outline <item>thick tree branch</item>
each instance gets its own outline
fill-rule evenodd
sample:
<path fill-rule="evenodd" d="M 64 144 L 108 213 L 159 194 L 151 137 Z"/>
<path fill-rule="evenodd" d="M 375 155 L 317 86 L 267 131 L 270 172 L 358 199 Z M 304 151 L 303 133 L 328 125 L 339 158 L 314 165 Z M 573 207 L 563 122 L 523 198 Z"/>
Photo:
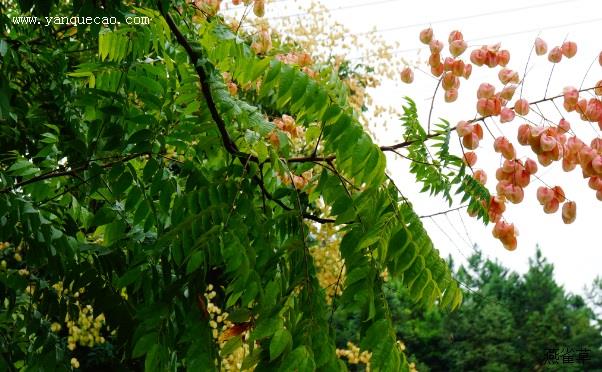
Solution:
<path fill-rule="evenodd" d="M 159 1 L 159 8 L 162 15 L 166 21 L 171 31 L 175 36 L 177 41 L 185 50 L 200 79 L 201 91 L 209 109 L 212 118 L 218 128 L 225 148 L 230 154 L 242 159 L 258 162 L 258 160 L 255 156 L 241 152 L 230 137 L 226 128 L 226 124 L 218 111 L 210 86 L 208 78 L 208 74 L 202 66 L 204 59 L 198 52 L 194 50 L 188 41 L 181 32 L 167 11 L 164 9 L 161 1 Z"/>

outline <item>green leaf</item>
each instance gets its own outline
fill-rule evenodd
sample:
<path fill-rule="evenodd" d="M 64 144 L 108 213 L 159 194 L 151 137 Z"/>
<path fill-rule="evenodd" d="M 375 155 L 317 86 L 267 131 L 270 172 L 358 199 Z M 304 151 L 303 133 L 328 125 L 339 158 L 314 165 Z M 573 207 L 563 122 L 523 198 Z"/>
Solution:
<path fill-rule="evenodd" d="M 257 340 L 268 337 L 274 334 L 278 330 L 283 328 L 283 324 L 282 319 L 278 318 L 263 318 L 265 319 L 260 319 L 257 323 L 256 327 L 251 334 L 251 340 Z"/>
<path fill-rule="evenodd" d="M 204 260 L 204 254 L 206 254 L 202 251 L 198 251 L 193 253 L 188 261 L 186 269 L 186 273 L 189 274 L 196 270 L 203 262 Z"/>
<path fill-rule="evenodd" d="M 276 359 L 288 346 L 292 344 L 292 337 L 290 333 L 287 329 L 278 329 L 274 334 L 270 343 L 269 349 L 270 355 L 270 360 Z"/>
<path fill-rule="evenodd" d="M 132 358 L 136 358 L 140 357 L 145 354 L 151 350 L 152 346 L 157 344 L 158 336 L 157 332 L 151 332 L 141 336 L 136 342 L 132 352 Z"/>

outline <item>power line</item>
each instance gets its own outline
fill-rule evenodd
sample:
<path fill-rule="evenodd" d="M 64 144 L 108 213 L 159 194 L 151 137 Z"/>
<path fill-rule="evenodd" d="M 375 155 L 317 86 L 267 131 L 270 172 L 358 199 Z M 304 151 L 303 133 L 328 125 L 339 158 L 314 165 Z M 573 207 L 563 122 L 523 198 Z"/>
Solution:
<path fill-rule="evenodd" d="M 342 6 L 337 8 L 329 8 L 325 9 L 329 12 L 332 12 L 351 9 L 364 7 L 369 6 L 395 2 L 401 2 L 404 0 L 379 0 L 381 1 L 376 1 L 364 3 L 355 4 L 346 6 Z M 280 16 L 271 17 L 267 18 L 270 20 L 277 19 L 293 18 L 306 16 L 309 14 L 306 12 L 301 12 L 292 14 Z"/>
<path fill-rule="evenodd" d="M 378 0 L 380 1 L 375 1 L 364 3 L 354 4 L 345 6 L 341 6 L 337 8 L 327 8 L 326 10 L 329 12 L 344 10 L 382 4 L 394 2 L 401 2 L 404 0 Z M 286 15 L 270 17 L 265 17 L 269 20 L 287 18 L 291 18 L 307 16 L 309 14 L 306 12 L 300 12 Z M 265 5 L 269 7 L 270 4 L 284 2 L 291 0 L 281 0 L 279 1 L 274 1 Z M 231 11 L 240 9 L 242 8 L 230 8 L 226 9 L 221 10 L 223 11 Z"/>
<path fill-rule="evenodd" d="M 541 8 L 566 3 L 572 3 L 584 0 L 562 0 L 544 4 L 538 4 L 502 10 L 492 11 L 486 12 L 470 15 L 458 17 L 444 19 L 426 23 L 417 23 L 413 24 L 382 29 L 376 31 L 374 32 L 381 33 L 416 27 L 421 26 L 427 26 L 435 24 L 446 23 L 456 21 L 501 14 L 515 12 L 524 10 Z M 357 36 L 370 34 L 373 33 L 368 31 L 366 32 L 358 33 Z"/>
<path fill-rule="evenodd" d="M 548 30 L 561 28 L 591 23 L 602 21 L 602 18 L 589 19 L 589 20 L 567 23 L 559 25 L 537 28 L 536 28 L 508 33 L 492 35 L 473 39 L 467 40 L 467 42 L 473 42 L 483 40 L 512 36 L 544 30 Z M 395 55 L 401 54 L 414 51 L 418 51 L 423 48 L 419 47 L 417 48 L 412 48 L 400 50 L 395 50 L 390 52 L 390 54 Z M 378 56 L 378 54 L 372 54 L 367 56 L 362 56 L 349 58 L 349 60 L 353 60 L 364 59 L 372 57 Z"/>

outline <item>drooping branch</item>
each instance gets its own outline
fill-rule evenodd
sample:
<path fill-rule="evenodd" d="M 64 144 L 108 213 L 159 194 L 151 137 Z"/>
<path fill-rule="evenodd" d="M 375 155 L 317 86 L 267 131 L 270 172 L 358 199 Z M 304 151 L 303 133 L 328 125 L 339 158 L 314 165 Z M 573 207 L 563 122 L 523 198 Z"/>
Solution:
<path fill-rule="evenodd" d="M 76 176 L 81 172 L 87 170 L 92 162 L 90 161 L 78 167 L 69 169 L 62 167 L 42 174 L 20 182 L 18 182 L 11 186 L 0 189 L 0 193 L 8 193 L 18 188 L 48 179 L 66 176 Z M 136 153 L 125 156 L 117 160 L 99 165 L 100 168 L 109 168 L 121 163 L 123 163 L 138 157 L 151 154 L 147 152 L 143 152 L 141 153 Z"/>
<path fill-rule="evenodd" d="M 255 156 L 241 152 L 229 135 L 224 121 L 218 111 L 217 106 L 213 97 L 208 79 L 208 73 L 201 64 L 204 59 L 200 53 L 194 50 L 188 41 L 181 32 L 167 11 L 165 10 L 161 1 L 159 1 L 159 8 L 162 15 L 166 21 L 171 31 L 175 36 L 178 44 L 184 48 L 200 80 L 201 91 L 209 109 L 211 116 L 217 127 L 223 142 L 225 149 L 231 154 L 239 158 L 246 160 L 250 159 L 251 161 L 258 162 L 258 160 Z"/>

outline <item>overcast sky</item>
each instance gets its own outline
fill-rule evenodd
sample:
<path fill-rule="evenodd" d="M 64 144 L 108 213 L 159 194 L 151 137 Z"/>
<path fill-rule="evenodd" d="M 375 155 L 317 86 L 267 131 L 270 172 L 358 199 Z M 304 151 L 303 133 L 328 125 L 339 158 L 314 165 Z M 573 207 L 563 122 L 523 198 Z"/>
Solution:
<path fill-rule="evenodd" d="M 451 30 L 461 30 L 470 47 L 501 42 L 503 47 L 512 53 L 508 68 L 519 71 L 521 78 L 534 40 L 538 35 L 548 43 L 549 48 L 562 44 L 564 39 L 578 42 L 578 53 L 573 59 L 562 61 L 553 72 L 547 96 L 559 95 L 565 85 L 580 86 L 589 67 L 595 61 L 583 83 L 583 88 L 592 86 L 602 78 L 602 68 L 596 60 L 602 48 L 602 2 L 598 0 L 541 0 L 530 2 L 511 0 L 500 2 L 459 0 L 450 1 L 362 0 L 322 0 L 323 5 L 333 10 L 331 16 L 349 28 L 352 33 L 360 33 L 374 29 L 390 31 L 378 33 L 387 40 L 401 43 L 394 55 L 412 63 L 428 58 L 428 48 L 418 42 L 419 30 L 431 25 L 437 38 L 445 42 Z M 536 189 L 543 184 L 534 179 L 525 190 L 525 201 L 517 206 L 509 204 L 505 217 L 520 229 L 518 250 L 507 252 L 491 234 L 492 226 L 486 226 L 467 216 L 465 210 L 422 220 L 443 257 L 452 254 L 457 264 L 472 253 L 472 244 L 477 244 L 487 256 L 498 259 L 505 265 L 521 273 L 526 270 L 528 259 L 534 255 L 536 244 L 540 246 L 544 254 L 555 266 L 557 280 L 569 290 L 578 293 L 598 275 L 602 274 L 602 206 L 581 176 L 579 168 L 570 173 L 563 173 L 559 161 L 546 168 L 540 166 L 537 175 L 548 185 L 562 185 L 568 198 L 577 202 L 577 220 L 571 225 L 563 225 L 560 212 L 547 216 L 535 198 Z M 470 81 L 462 81 L 458 100 L 453 104 L 444 104 L 441 91 L 435 100 L 433 118 L 444 117 L 454 125 L 458 120 L 475 118 L 475 91 L 482 81 L 502 87 L 497 78 L 497 69 L 475 68 Z M 436 80 L 416 71 L 414 84 L 407 85 L 394 81 L 386 82 L 372 93 L 379 103 L 400 107 L 404 96 L 411 96 L 418 104 L 421 123 L 426 124 Z M 418 193 L 419 188 L 407 174 L 407 164 L 389 157 L 388 169 L 405 195 L 409 197 L 420 216 L 447 210 L 447 205 L 443 200 Z M 530 101 L 543 98 L 552 66 L 545 57 L 532 54 L 522 95 Z M 476 167 L 485 169 L 489 176 L 488 188 L 495 191 L 495 170 L 499 165 L 501 157 L 493 152 L 491 136 L 487 134 L 478 151 L 479 161 Z M 516 141 L 517 127 L 524 122 L 517 118 L 513 122 L 504 124 L 489 122 L 490 129 L 497 136 L 503 134 L 514 143 L 519 156 L 536 156 Z M 304 0 L 278 0 L 266 6 L 266 18 L 299 13 L 299 6 L 309 3 Z M 596 127 L 580 121 L 576 113 L 564 114 L 578 136 L 588 142 L 601 132 Z M 382 145 L 401 140 L 400 122 L 391 121 L 387 130 L 378 127 L 376 141 Z M 539 107 L 550 120 L 557 122 L 562 117 L 553 105 L 544 103 Z M 464 57 L 468 61 L 469 48 Z M 538 124 L 540 119 L 532 117 Z"/>

